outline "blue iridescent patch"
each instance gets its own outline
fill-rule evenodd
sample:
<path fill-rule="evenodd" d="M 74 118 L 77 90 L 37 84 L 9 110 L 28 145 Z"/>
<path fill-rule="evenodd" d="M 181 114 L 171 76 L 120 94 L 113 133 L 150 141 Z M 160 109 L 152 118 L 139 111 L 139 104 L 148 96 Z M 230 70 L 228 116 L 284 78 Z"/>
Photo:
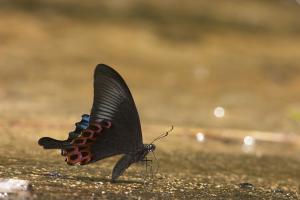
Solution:
<path fill-rule="evenodd" d="M 73 139 L 78 137 L 81 134 L 82 130 L 86 129 L 89 125 L 90 116 L 87 114 L 83 114 L 82 117 L 81 121 L 76 123 L 75 124 L 76 127 L 75 130 L 69 133 L 69 139 Z"/>

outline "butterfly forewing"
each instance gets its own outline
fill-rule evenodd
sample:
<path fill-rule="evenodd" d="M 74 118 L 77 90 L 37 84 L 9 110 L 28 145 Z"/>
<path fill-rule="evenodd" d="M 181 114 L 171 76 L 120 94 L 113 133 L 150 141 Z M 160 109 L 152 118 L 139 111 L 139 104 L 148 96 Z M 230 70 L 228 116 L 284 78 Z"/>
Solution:
<path fill-rule="evenodd" d="M 96 67 L 94 77 L 94 100 L 90 118 L 91 122 L 100 122 L 104 120 L 111 122 L 111 128 L 105 129 L 103 133 L 92 146 L 93 162 L 103 158 L 118 154 L 133 152 L 143 148 L 140 120 L 138 114 L 135 104 L 130 91 L 124 80 L 117 72 L 107 65 L 100 64 Z"/>

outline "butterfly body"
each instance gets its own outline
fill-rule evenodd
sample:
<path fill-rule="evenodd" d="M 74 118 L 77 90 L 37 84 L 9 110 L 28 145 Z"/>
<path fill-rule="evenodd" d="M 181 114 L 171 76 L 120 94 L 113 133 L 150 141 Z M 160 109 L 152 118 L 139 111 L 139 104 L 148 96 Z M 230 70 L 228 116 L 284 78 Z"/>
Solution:
<path fill-rule="evenodd" d="M 46 149 L 62 149 L 62 156 L 65 156 L 67 164 L 72 165 L 77 164 L 86 165 L 114 155 L 124 154 L 116 164 L 113 170 L 112 179 L 114 182 L 131 164 L 144 160 L 148 153 L 155 150 L 155 144 L 143 144 L 141 127 L 138 113 L 131 93 L 127 85 L 123 79 L 115 70 L 108 66 L 103 64 L 96 65 L 94 76 L 94 95 L 93 104 L 90 115 L 83 115 L 81 121 L 77 123 L 74 131 L 69 133 L 68 139 L 62 141 L 47 137 L 41 138 L 38 143 Z"/>

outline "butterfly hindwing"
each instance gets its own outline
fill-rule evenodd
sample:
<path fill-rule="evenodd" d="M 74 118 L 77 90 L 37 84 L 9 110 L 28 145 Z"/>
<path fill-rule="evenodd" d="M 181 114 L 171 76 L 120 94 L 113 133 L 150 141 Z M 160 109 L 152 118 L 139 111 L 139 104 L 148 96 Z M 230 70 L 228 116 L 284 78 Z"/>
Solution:
<path fill-rule="evenodd" d="M 69 137 L 65 140 L 59 140 L 48 137 L 44 137 L 39 139 L 38 144 L 42 146 L 43 146 L 44 149 L 62 149 L 69 148 L 71 145 L 72 140 L 80 136 L 81 132 L 88 127 L 89 123 L 89 115 L 83 113 L 81 121 L 75 123 L 75 130 L 74 130 L 69 133 Z"/>

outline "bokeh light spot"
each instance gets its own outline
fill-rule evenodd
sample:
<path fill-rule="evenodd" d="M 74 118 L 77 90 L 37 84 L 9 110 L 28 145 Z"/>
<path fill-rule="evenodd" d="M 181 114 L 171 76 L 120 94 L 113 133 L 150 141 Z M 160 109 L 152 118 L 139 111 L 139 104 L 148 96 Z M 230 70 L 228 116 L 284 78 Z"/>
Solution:
<path fill-rule="evenodd" d="M 255 139 L 251 136 L 245 136 L 244 139 L 244 144 L 248 146 L 254 145 L 255 143 Z"/>
<path fill-rule="evenodd" d="M 199 132 L 196 134 L 196 138 L 198 142 L 203 142 L 205 139 L 205 135 L 203 133 Z"/>
<path fill-rule="evenodd" d="M 222 107 L 219 106 L 215 108 L 214 111 L 214 116 L 218 118 L 223 118 L 225 115 L 225 109 Z"/>

